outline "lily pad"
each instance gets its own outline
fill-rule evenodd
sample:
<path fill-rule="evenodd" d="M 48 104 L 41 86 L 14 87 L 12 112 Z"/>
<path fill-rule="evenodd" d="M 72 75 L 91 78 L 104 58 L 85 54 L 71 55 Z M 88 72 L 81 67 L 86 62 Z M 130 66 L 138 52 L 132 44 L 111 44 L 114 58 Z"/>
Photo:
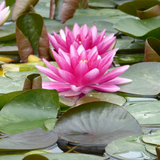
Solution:
<path fill-rule="evenodd" d="M 148 145 L 148 143 L 145 147 L 147 151 L 156 156 L 157 156 L 156 149 L 156 145 Z"/>
<path fill-rule="evenodd" d="M 144 135 L 142 138 L 143 142 L 156 145 L 160 145 L 160 130 L 154 132 L 153 133 L 148 135 Z"/>
<path fill-rule="evenodd" d="M 76 100 L 76 105 L 84 104 L 85 103 L 95 101 L 105 101 L 111 103 L 116 104 L 120 106 L 124 105 L 126 103 L 126 99 L 123 97 L 119 96 L 115 94 L 102 92 L 94 91 L 92 91 L 90 92 L 77 101 Z"/>
<path fill-rule="evenodd" d="M 142 20 L 132 18 L 128 18 L 122 19 L 116 23 L 115 23 L 113 27 L 119 31 L 125 34 L 126 35 L 130 36 L 134 38 L 141 39 L 145 40 L 146 39 L 149 37 L 154 37 L 158 39 L 160 39 L 160 16 L 158 17 Z"/>
<path fill-rule="evenodd" d="M 0 131 L 8 134 L 12 134 L 36 128 L 45 128 L 44 126 L 44 122 L 49 119 L 57 117 L 59 104 L 58 95 L 57 91 L 55 90 L 33 89 L 35 90 L 30 90 L 23 93 L 17 96 L 4 106 L 0 113 L 0 121 L 1 119 L 0 127 Z"/>
<path fill-rule="evenodd" d="M 144 143 L 141 141 L 142 135 L 138 135 L 140 136 L 131 136 L 120 139 L 113 141 L 109 144 L 107 146 L 105 149 L 106 153 L 113 157 L 125 160 L 125 159 L 130 160 L 128 159 L 137 160 L 150 159 L 154 159 L 157 157 L 153 155 L 152 155 L 146 151 L 145 147 L 145 143 Z"/>
<path fill-rule="evenodd" d="M 156 62 L 141 62 L 143 63 L 138 63 L 131 66 L 130 67 L 129 69 L 122 74 L 121 73 L 120 77 L 132 79 L 132 82 L 129 84 L 119 85 L 120 89 L 120 91 L 132 94 L 141 95 L 150 95 L 155 96 L 160 93 L 160 82 L 159 78 L 160 74 L 159 69 L 160 71 L 160 63 Z"/>
<path fill-rule="evenodd" d="M 16 39 L 15 34 L 15 23 L 9 23 L 11 24 L 4 25 L 0 27 L 0 33 L 1 31 L 0 38 L 0 42 L 2 42 Z"/>
<path fill-rule="evenodd" d="M 90 7 L 99 8 L 113 8 L 117 5 L 111 0 L 88 0 L 88 3 Z"/>
<path fill-rule="evenodd" d="M 18 133 L 11 135 L 5 136 L 5 138 L 1 139 L 0 142 L 0 152 L 18 151 L 22 151 L 33 150 L 38 149 L 45 148 L 52 145 L 58 140 L 58 136 L 52 131 L 43 131 L 42 129 L 38 128 L 36 129 L 34 129 Z"/>
<path fill-rule="evenodd" d="M 55 124 L 57 120 L 56 118 L 52 118 L 54 119 L 50 119 L 46 120 L 44 124 L 48 131 L 49 130 L 53 130 Z"/>
<path fill-rule="evenodd" d="M 159 105 L 160 107 L 160 102 L 158 101 L 154 101 L 152 102 L 134 102 L 129 105 L 127 105 L 126 110 L 132 114 L 142 126 L 153 126 L 155 125 L 160 126 L 160 109 Z"/>
<path fill-rule="evenodd" d="M 106 158 L 107 157 L 103 157 L 91 155 L 75 153 L 56 153 L 52 154 L 50 153 L 46 153 L 44 154 L 39 154 L 43 156 L 44 156 L 50 160 L 64 160 L 68 159 L 69 160 L 77 158 L 75 159 L 78 160 L 83 160 L 81 159 L 86 160 L 105 160 Z M 28 157 L 25 155 L 13 155 L 11 156 L 4 156 L 0 157 L 4 159 L 2 160 L 22 160 L 24 157 Z M 30 158 L 32 158 L 32 155 L 30 155 Z M 37 156 L 38 158 L 40 157 L 38 156 Z M 35 160 L 35 156 L 34 159 Z"/>
<path fill-rule="evenodd" d="M 135 135 L 140 134 L 142 133 L 140 125 L 137 122 L 125 109 L 117 105 L 105 102 L 90 102 L 92 103 L 87 103 L 73 108 L 64 113 L 58 120 L 55 125 L 54 130 L 55 133 L 62 139 L 76 143 L 85 144 L 95 145 L 97 144 L 101 145 L 105 145 L 112 141 L 113 140 L 130 135 Z"/>

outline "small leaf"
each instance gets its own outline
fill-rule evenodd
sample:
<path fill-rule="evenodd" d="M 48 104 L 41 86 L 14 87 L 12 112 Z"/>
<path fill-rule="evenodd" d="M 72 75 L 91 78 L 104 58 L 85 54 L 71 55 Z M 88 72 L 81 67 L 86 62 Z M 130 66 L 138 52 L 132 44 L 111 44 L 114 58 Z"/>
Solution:
<path fill-rule="evenodd" d="M 23 92 L 33 89 L 42 89 L 42 78 L 40 74 L 32 74 L 28 76 L 27 77 L 25 80 L 23 88 Z"/>
<path fill-rule="evenodd" d="M 145 62 L 160 62 L 160 48 L 159 50 L 160 46 L 160 41 L 158 39 L 151 37 L 150 37 L 146 39 L 145 46 Z"/>
<path fill-rule="evenodd" d="M 25 13 L 29 12 L 30 6 L 30 5 L 35 6 L 38 2 L 40 0 L 16 0 L 13 11 L 12 16 L 12 20 L 15 21 L 16 21 L 19 16 Z"/>
<path fill-rule="evenodd" d="M 30 154 L 32 155 L 28 155 L 21 160 L 49 160 L 49 159 L 42 155 L 36 154 Z M 53 160 L 54 160 L 54 159 L 53 158 Z"/>

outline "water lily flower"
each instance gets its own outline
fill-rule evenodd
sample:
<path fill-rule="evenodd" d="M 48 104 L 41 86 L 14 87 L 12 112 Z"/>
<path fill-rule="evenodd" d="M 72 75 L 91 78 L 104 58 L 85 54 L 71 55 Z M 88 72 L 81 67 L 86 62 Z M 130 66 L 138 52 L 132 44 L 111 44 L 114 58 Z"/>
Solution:
<path fill-rule="evenodd" d="M 114 50 L 109 51 L 102 57 L 98 54 L 98 50 L 97 46 L 96 46 L 89 50 L 85 50 L 85 49 L 82 44 L 77 49 L 74 45 L 70 45 L 70 53 L 68 54 L 61 49 L 59 49 L 58 55 L 53 49 L 52 52 L 54 57 L 59 67 L 60 68 L 57 68 L 49 62 L 47 60 L 43 59 L 44 62 L 48 68 L 40 66 L 36 66 L 38 70 L 45 74 L 47 76 L 48 76 L 51 81 L 43 81 L 42 84 L 42 88 L 49 89 L 49 90 L 56 89 L 59 93 L 61 95 L 70 96 L 74 96 L 82 94 L 87 94 L 89 91 L 94 90 L 102 91 L 107 92 L 115 92 L 119 90 L 120 88 L 115 84 L 121 84 L 131 82 L 131 80 L 129 79 L 118 77 L 121 74 L 129 68 L 129 65 L 122 66 L 118 68 L 114 69 L 110 71 L 107 71 L 111 64 L 112 64 L 113 58 L 115 56 L 117 49 L 112 49 Z"/>
<path fill-rule="evenodd" d="M 72 45 L 77 49 L 82 44 L 85 49 L 86 50 L 91 49 L 97 46 L 98 54 L 101 55 L 105 52 L 110 50 L 114 48 L 116 36 L 115 38 L 114 33 L 105 36 L 106 29 L 104 29 L 97 37 L 97 28 L 95 25 L 90 29 L 89 30 L 86 24 L 85 24 L 80 28 L 78 24 L 76 22 L 73 27 L 73 32 L 72 32 L 67 28 L 69 27 L 65 27 L 65 31 L 64 32 L 61 28 L 60 33 L 60 37 L 57 33 L 53 31 L 53 36 L 49 34 L 48 35 L 50 42 L 56 51 L 58 52 L 58 51 L 60 47 L 63 51 L 68 52 L 70 51 L 70 46 Z"/>
<path fill-rule="evenodd" d="M 11 11 L 10 12 L 9 6 L 5 8 L 6 5 L 4 0 L 0 5 L 0 26 L 2 26 L 6 21 L 10 15 Z"/>

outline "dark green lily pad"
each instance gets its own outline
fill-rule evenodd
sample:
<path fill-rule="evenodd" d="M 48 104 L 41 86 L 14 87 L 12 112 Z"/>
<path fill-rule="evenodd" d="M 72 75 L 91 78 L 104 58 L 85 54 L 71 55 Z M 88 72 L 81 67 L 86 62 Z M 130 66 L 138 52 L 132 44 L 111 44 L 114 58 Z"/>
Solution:
<path fill-rule="evenodd" d="M 159 105 L 160 107 L 160 102 L 158 101 L 155 101 L 151 102 L 134 102 L 129 105 L 127 105 L 126 110 L 132 114 L 142 126 L 152 126 L 157 125 L 155 126 L 160 126 L 160 109 Z"/>
<path fill-rule="evenodd" d="M 160 39 L 160 16 L 158 17 L 152 18 L 144 20 L 141 20 L 132 18 L 128 18 L 122 19 L 115 24 L 114 25 L 113 27 L 119 31 L 125 34 L 134 38 L 141 39 L 145 40 L 146 39 L 149 37 L 154 37 L 158 39 Z"/>
<path fill-rule="evenodd" d="M 5 136 L 5 138 L 1 139 L 0 142 L 0 152 L 18 151 L 22 151 L 33 150 L 38 149 L 45 148 L 52 145 L 58 140 L 58 136 L 52 131 L 43 131 L 42 129 L 38 128 L 36 129 L 34 129 L 23 132 L 18 133 L 11 135 Z"/>
<path fill-rule="evenodd" d="M 156 95 L 160 93 L 160 82 L 159 78 L 160 74 L 159 69 L 160 71 L 160 63 L 156 62 L 141 62 L 143 63 L 138 63 L 131 66 L 130 67 L 129 69 L 122 74 L 121 73 L 120 77 L 132 79 L 132 82 L 128 84 L 120 85 L 119 85 L 121 89 L 120 90 L 120 91 L 132 94 L 141 95 Z"/>
<path fill-rule="evenodd" d="M 126 160 L 133 159 L 131 160 L 148 159 L 154 159 L 157 157 L 153 155 L 152 155 L 146 151 L 145 147 L 145 143 L 144 143 L 141 141 L 142 135 L 138 135 L 140 136 L 131 136 L 120 139 L 113 141 L 109 144 L 107 146 L 105 149 L 106 153 L 113 157 L 118 158 L 125 160 L 126 158 Z"/>
<path fill-rule="evenodd" d="M 120 138 L 129 135 L 133 135 L 140 134 L 142 133 L 140 125 L 137 122 L 125 109 L 117 105 L 105 102 L 90 102 L 92 103 L 87 103 L 71 109 L 66 112 L 60 117 L 56 123 L 54 128 L 54 132 L 62 139 L 76 143 L 85 144 L 90 144 L 95 145 L 97 144 L 101 145 L 105 145 L 112 141 L 112 140 Z"/>
<path fill-rule="evenodd" d="M 111 0 L 98 0 L 100 1 L 96 0 L 88 0 L 88 3 L 90 7 L 99 8 L 113 8 L 117 5 Z"/>
<path fill-rule="evenodd" d="M 50 153 L 47 153 L 43 154 L 39 154 L 43 156 L 44 156 L 50 160 L 64 160 L 68 159 L 69 160 L 77 158 L 75 159 L 78 160 L 83 160 L 81 159 L 86 160 L 105 160 L 106 158 L 107 157 L 103 157 L 91 155 L 84 154 L 74 153 L 56 153 L 52 154 Z M 27 156 L 25 155 L 13 155 L 11 156 L 4 156 L 0 157 L 4 159 L 2 160 L 21 160 L 25 157 Z M 32 158 L 32 155 L 30 155 L 30 158 Z M 33 157 L 35 158 L 34 155 Z M 37 157 L 39 157 L 38 155 Z M 39 160 L 38 158 L 37 160 Z"/>
<path fill-rule="evenodd" d="M 0 113 L 0 121 L 1 119 L 0 127 L 0 131 L 8 134 L 12 134 L 36 128 L 45 128 L 44 126 L 44 122 L 49 119 L 53 118 L 57 118 L 56 117 L 58 113 L 59 102 L 58 98 L 58 94 L 56 90 L 55 90 L 54 90 L 34 89 L 36 90 L 30 90 L 23 93 L 17 96 L 4 106 Z"/>

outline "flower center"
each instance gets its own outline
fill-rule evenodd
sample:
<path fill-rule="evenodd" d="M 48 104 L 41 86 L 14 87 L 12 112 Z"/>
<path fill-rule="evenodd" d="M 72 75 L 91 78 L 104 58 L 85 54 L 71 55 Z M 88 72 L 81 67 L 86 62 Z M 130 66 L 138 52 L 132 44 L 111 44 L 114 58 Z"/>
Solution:
<path fill-rule="evenodd" d="M 80 44 L 83 42 L 79 41 L 79 45 Z"/>
<path fill-rule="evenodd" d="M 80 62 L 82 62 L 86 63 L 88 61 L 86 60 L 80 60 Z"/>

